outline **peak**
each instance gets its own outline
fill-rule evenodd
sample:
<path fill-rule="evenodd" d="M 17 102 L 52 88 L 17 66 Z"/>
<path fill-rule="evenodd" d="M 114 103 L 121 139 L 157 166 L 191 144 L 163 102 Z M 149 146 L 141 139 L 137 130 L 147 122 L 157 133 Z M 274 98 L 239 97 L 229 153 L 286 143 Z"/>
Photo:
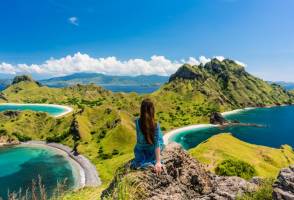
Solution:
<path fill-rule="evenodd" d="M 15 76 L 11 84 L 12 85 L 17 84 L 21 82 L 34 82 L 38 84 L 39 86 L 40 84 L 36 81 L 34 81 L 30 75 L 18 75 L 20 76 Z"/>

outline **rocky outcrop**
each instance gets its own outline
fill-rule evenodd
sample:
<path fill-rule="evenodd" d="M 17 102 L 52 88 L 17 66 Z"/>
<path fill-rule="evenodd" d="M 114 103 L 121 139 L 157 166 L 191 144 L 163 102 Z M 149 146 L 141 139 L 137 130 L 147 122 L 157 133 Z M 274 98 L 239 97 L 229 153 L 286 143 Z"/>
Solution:
<path fill-rule="evenodd" d="M 293 165 L 288 168 L 285 168 L 281 170 L 273 186 L 273 199 L 276 200 L 293 200 L 294 198 L 294 165 Z"/>
<path fill-rule="evenodd" d="M 171 75 L 169 82 L 170 82 L 176 79 L 180 78 L 184 79 L 197 80 L 204 80 L 204 77 L 202 73 L 196 71 L 197 68 L 193 68 L 193 66 L 188 65 L 190 64 L 185 64 L 177 70 L 175 74 Z"/>
<path fill-rule="evenodd" d="M 33 80 L 30 76 L 26 75 L 21 75 L 19 76 L 15 76 L 11 84 L 13 85 L 18 83 L 21 82 L 25 81 L 30 82 L 34 82 L 40 86 L 42 85 L 38 82 Z"/>
<path fill-rule="evenodd" d="M 3 101 L 8 101 L 8 100 L 5 95 L 5 93 L 4 95 L 1 91 L 0 95 L 0 99 L 5 100 Z"/>
<path fill-rule="evenodd" d="M 228 122 L 227 121 L 224 117 L 223 117 L 221 113 L 215 112 L 213 112 L 210 117 L 210 123 L 213 124 L 218 124 L 222 125 Z"/>
<path fill-rule="evenodd" d="M 136 191 L 131 195 L 136 199 L 140 199 L 165 200 L 169 199 L 186 200 L 192 199 L 205 200 L 223 200 L 236 199 L 237 195 L 241 195 L 245 192 L 250 192 L 255 190 L 257 186 L 255 183 L 247 181 L 238 177 L 224 177 L 216 175 L 206 171 L 204 167 L 197 161 L 191 157 L 177 144 L 173 143 L 168 145 L 162 153 L 162 161 L 165 167 L 164 172 L 158 176 L 150 169 L 139 171 L 133 171 L 129 169 L 129 163 L 117 171 L 117 175 L 107 189 L 102 192 L 102 199 L 110 196 L 114 199 L 118 199 L 118 186 L 120 181 L 128 179 L 132 183 L 132 187 L 136 187 Z"/>
<path fill-rule="evenodd" d="M 6 111 L 4 111 L 3 114 L 8 117 L 10 118 L 14 118 L 18 116 L 20 116 L 18 115 L 22 112 L 18 111 L 8 110 Z"/>

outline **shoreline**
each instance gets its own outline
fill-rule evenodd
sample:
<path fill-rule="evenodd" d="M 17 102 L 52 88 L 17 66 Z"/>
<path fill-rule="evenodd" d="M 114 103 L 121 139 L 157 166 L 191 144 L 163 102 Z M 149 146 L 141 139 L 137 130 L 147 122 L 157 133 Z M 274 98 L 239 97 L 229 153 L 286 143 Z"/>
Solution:
<path fill-rule="evenodd" d="M 87 158 L 80 154 L 75 156 L 72 152 L 71 148 L 62 144 L 54 143 L 47 143 L 43 141 L 26 141 L 28 142 L 23 142 L 19 144 L 4 145 L 3 147 L 15 146 L 28 147 L 36 147 L 49 149 L 63 156 L 70 164 L 72 168 L 73 174 L 75 180 L 75 184 L 73 189 L 79 189 L 85 187 L 96 187 L 101 185 L 102 184 L 95 166 L 90 162 Z"/>
<path fill-rule="evenodd" d="M 0 103 L 0 105 L 8 105 L 23 106 L 30 105 L 35 106 L 33 105 L 38 106 L 51 107 L 55 107 L 64 109 L 65 110 L 61 113 L 57 115 L 53 115 L 49 114 L 49 113 L 47 114 L 51 115 L 51 116 L 56 118 L 61 117 L 70 113 L 73 111 L 73 108 L 68 106 L 55 104 L 50 104 L 34 103 Z"/>
<path fill-rule="evenodd" d="M 213 127 L 222 127 L 223 125 L 205 124 L 194 124 L 196 125 L 191 125 L 178 128 L 175 129 L 168 132 L 163 136 L 164 144 L 166 145 L 170 142 L 169 139 L 173 136 L 177 134 L 179 134 L 184 131 L 197 130 L 197 129 Z M 293 104 L 289 105 L 285 104 L 286 105 L 271 105 L 264 107 L 249 107 L 227 111 L 220 113 L 224 116 L 235 114 L 246 111 L 261 108 L 269 108 L 285 106 L 293 106 Z"/>

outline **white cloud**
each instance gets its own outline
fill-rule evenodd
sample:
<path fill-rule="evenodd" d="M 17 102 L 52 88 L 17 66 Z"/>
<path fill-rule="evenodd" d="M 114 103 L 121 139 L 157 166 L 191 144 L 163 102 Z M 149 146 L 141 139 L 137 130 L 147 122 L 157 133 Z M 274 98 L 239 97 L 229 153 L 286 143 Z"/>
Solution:
<path fill-rule="evenodd" d="M 221 62 L 226 58 L 223 56 L 216 56 L 213 58 L 215 58 Z"/>
<path fill-rule="evenodd" d="M 72 25 L 78 26 L 79 25 L 78 20 L 78 18 L 74 16 L 69 18 L 68 19 L 69 23 L 74 24 Z"/>
<path fill-rule="evenodd" d="M 1 74 L 2 72 L 6 74 L 16 74 L 16 69 L 10 64 L 3 62 L 4 63 L 0 63 L 0 70 Z"/>
<path fill-rule="evenodd" d="M 190 57 L 186 60 L 177 61 L 177 60 L 172 61 L 163 56 L 159 56 L 155 55 L 148 59 L 143 59 L 137 58 L 126 60 L 120 60 L 115 57 L 95 58 L 91 57 L 87 54 L 83 54 L 78 52 L 77 54 L 71 55 L 58 59 L 51 58 L 48 60 L 41 64 L 34 64 L 30 65 L 26 64 L 18 64 L 14 65 L 6 63 L 0 63 L 0 73 L 13 74 L 19 74 L 23 73 L 30 74 L 34 74 L 48 77 L 53 76 L 59 76 L 66 75 L 79 72 L 93 72 L 106 74 L 111 75 L 150 75 L 154 74 L 161 75 L 170 75 L 176 71 L 182 64 L 187 63 L 194 65 L 205 64 L 211 60 L 201 55 L 198 60 L 193 57 Z"/>
<path fill-rule="evenodd" d="M 245 67 L 248 66 L 244 63 L 237 60 L 234 60 L 234 62 L 241 66 Z"/>
<path fill-rule="evenodd" d="M 207 58 L 204 56 L 200 56 L 199 59 L 200 63 L 204 65 L 212 60 L 208 58 Z"/>

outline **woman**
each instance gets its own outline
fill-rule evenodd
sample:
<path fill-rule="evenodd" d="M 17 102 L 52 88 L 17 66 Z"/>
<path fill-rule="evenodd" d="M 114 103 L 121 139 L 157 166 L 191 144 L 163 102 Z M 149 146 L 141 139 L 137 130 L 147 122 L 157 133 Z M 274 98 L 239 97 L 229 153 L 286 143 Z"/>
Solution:
<path fill-rule="evenodd" d="M 140 113 L 140 118 L 135 120 L 136 126 L 136 130 L 137 142 L 134 150 L 135 158 L 132 162 L 131 166 L 135 169 L 140 168 L 145 168 L 149 166 L 154 166 L 154 171 L 155 169 L 156 174 L 160 174 L 162 170 L 162 166 L 161 161 L 160 154 L 163 148 L 163 139 L 161 130 L 159 124 L 155 122 L 155 117 L 154 119 L 155 112 L 154 105 L 150 99 L 146 99 L 142 101 Z"/>

